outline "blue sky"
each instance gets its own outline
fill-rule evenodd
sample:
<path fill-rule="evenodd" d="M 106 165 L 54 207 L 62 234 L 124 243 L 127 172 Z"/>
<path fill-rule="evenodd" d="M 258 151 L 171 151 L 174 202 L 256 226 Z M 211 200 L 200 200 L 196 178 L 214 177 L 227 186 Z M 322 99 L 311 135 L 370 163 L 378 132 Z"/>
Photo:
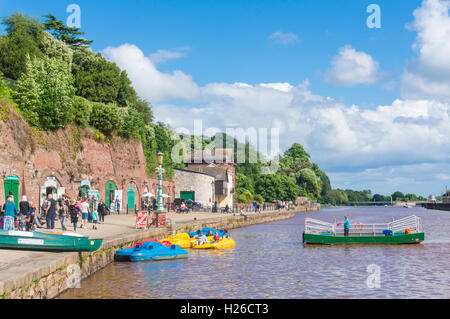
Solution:
<path fill-rule="evenodd" d="M 330 175 L 334 187 L 361 189 L 370 188 L 375 192 L 386 194 L 398 190 L 423 194 L 439 194 L 449 180 L 449 159 L 446 123 L 450 69 L 441 55 L 450 54 L 448 47 L 438 45 L 450 41 L 448 10 L 448 1 L 431 0 L 345 1 L 121 1 L 0 1 L 0 16 L 7 16 L 17 10 L 35 16 L 51 13 L 63 21 L 67 19 L 66 7 L 73 2 L 81 7 L 81 30 L 86 33 L 86 38 L 94 40 L 92 48 L 103 53 L 122 68 L 127 70 L 139 94 L 151 101 L 157 118 L 177 127 L 191 128 L 194 119 L 202 119 L 205 127 L 280 127 L 280 148 L 285 149 L 295 141 L 304 144 L 321 167 Z M 381 9 L 381 29 L 371 29 L 366 26 L 367 5 L 376 3 Z M 442 53 L 432 53 L 427 49 L 437 47 Z M 429 14 L 436 14 L 438 18 L 428 19 Z M 218 114 L 229 114 L 218 119 Z"/>

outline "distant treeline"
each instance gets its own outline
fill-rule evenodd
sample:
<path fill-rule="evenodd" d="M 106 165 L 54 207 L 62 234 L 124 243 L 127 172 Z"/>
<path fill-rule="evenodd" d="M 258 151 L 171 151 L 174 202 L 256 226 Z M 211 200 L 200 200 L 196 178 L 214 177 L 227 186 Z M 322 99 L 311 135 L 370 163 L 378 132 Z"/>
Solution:
<path fill-rule="evenodd" d="M 347 205 L 351 204 L 372 202 L 375 203 L 379 202 L 380 203 L 386 202 L 397 201 L 426 201 L 426 198 L 420 195 L 410 193 L 404 194 L 399 191 L 397 191 L 390 195 L 372 194 L 371 190 L 367 190 L 357 191 L 348 189 L 344 190 L 339 189 L 335 189 L 328 192 L 324 198 L 323 201 L 324 204 L 337 205 Z"/>

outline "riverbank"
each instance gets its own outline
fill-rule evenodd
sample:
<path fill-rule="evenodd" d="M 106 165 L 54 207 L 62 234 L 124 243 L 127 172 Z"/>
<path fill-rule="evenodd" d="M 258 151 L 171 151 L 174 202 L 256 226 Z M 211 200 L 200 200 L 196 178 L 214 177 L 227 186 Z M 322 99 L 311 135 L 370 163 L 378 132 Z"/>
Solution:
<path fill-rule="evenodd" d="M 224 228 L 231 229 L 291 218 L 298 212 L 313 211 L 313 208 L 299 207 L 294 211 L 279 211 L 259 213 L 247 213 L 247 218 L 234 214 L 202 213 L 177 214 L 173 213 L 167 214 L 168 224 L 166 228 L 152 228 L 148 230 L 141 230 L 135 229 L 136 215 L 111 215 L 106 217 L 105 224 L 100 224 L 98 230 L 86 229 L 76 230 L 81 234 L 90 234 L 92 238 L 104 238 L 104 242 L 99 250 L 95 252 L 81 252 L 77 253 L 69 252 L 62 253 L 9 250 L 0 250 L 1 257 L 0 266 L 0 297 L 5 298 L 53 298 L 68 288 L 74 282 L 73 278 L 84 279 L 114 261 L 114 252 L 128 246 L 142 239 L 155 237 L 161 239 L 176 231 L 180 232 L 189 231 L 204 227 Z"/>

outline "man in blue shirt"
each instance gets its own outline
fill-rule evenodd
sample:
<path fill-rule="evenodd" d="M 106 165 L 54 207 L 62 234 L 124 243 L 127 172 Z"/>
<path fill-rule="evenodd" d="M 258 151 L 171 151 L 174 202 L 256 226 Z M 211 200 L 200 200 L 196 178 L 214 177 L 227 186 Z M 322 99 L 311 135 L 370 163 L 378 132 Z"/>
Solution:
<path fill-rule="evenodd" d="M 348 216 L 344 216 L 345 220 L 344 223 L 338 223 L 337 226 L 344 224 L 344 236 L 348 236 L 349 235 L 350 223 L 348 219 Z"/>

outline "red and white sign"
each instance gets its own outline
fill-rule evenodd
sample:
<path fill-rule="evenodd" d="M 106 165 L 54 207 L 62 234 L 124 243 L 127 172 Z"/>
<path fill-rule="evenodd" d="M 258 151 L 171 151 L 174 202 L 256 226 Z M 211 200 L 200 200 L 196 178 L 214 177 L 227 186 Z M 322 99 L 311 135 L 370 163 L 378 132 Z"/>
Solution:
<path fill-rule="evenodd" d="M 158 216 L 158 227 L 165 227 L 166 225 L 166 214 L 159 213 Z M 151 226 L 155 226 L 156 228 L 156 214 L 153 214 L 151 224 Z"/>
<path fill-rule="evenodd" d="M 136 227 L 137 228 L 142 228 L 146 229 L 147 227 L 148 216 L 148 212 L 146 211 L 139 211 L 137 216 Z"/>

